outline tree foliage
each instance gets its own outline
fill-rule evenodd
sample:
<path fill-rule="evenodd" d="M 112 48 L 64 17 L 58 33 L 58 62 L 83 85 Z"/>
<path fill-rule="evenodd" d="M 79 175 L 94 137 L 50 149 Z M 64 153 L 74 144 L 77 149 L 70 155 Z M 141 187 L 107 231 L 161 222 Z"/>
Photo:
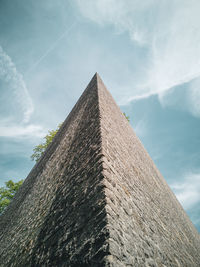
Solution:
<path fill-rule="evenodd" d="M 17 182 L 16 183 L 11 180 L 10 180 L 6 182 L 5 183 L 6 187 L 0 187 L 0 214 L 2 214 L 7 207 L 18 190 L 22 184 L 23 182 L 23 180 L 21 180 Z"/>
<path fill-rule="evenodd" d="M 60 128 L 62 124 L 63 123 L 59 124 L 56 130 L 52 130 L 48 131 L 48 134 L 44 137 L 45 141 L 42 143 L 36 146 L 33 150 L 33 154 L 31 155 L 31 159 L 37 161 L 35 162 L 39 161 L 40 158 L 48 146 L 52 141 L 56 134 Z"/>
<path fill-rule="evenodd" d="M 21 180 L 17 182 L 16 183 L 11 180 L 10 180 L 6 182 L 5 183 L 6 187 L 0 187 L 0 214 L 2 214 L 7 207 L 18 190 L 22 184 L 23 182 L 23 180 Z M 34 152 L 31 157 L 32 160 L 38 161 L 48 146 L 52 141 L 54 137 L 60 128 L 62 124 L 63 123 L 59 124 L 56 130 L 52 130 L 48 131 L 48 134 L 44 137 L 45 141 L 34 148 L 33 151 Z"/>
<path fill-rule="evenodd" d="M 130 121 L 130 117 L 126 115 L 126 113 L 124 111 L 123 113 L 125 117 L 128 121 L 129 123 Z"/>

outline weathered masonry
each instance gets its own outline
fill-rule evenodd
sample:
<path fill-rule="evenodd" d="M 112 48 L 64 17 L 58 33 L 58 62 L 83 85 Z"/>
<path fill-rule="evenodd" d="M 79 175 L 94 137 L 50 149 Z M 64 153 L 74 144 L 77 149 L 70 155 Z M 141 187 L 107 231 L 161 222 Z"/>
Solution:
<path fill-rule="evenodd" d="M 0 266 L 28 267 L 47 266 L 60 267 L 64 266 L 73 267 L 98 267 L 111 266 L 115 267 L 136 266 L 200 266 L 200 236 L 174 195 L 159 172 L 124 116 L 105 87 L 99 76 L 95 74 L 93 78 L 62 126 L 60 130 L 46 151 L 30 173 L 11 204 L 6 211 L 0 218 Z"/>

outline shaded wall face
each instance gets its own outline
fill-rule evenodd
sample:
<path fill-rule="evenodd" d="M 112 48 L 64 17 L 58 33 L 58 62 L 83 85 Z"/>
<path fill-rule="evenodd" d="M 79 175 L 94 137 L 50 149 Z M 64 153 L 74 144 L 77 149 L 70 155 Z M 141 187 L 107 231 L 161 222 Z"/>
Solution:
<path fill-rule="evenodd" d="M 107 254 L 108 248 L 106 241 L 108 233 L 106 227 L 106 221 L 104 186 L 102 182 L 102 165 L 101 142 L 99 118 L 99 112 L 96 83 L 93 83 L 91 88 L 85 92 L 63 126 L 61 130 L 44 156 L 32 171 L 6 214 L 2 217 L 1 226 L 0 262 L 5 266 L 79 266 L 87 264 L 90 266 L 103 266 L 102 259 Z"/>
<path fill-rule="evenodd" d="M 103 189 L 104 187 L 102 181 L 103 177 L 101 173 L 102 169 L 101 158 L 101 140 L 99 122 L 99 116 L 98 105 L 95 105 L 97 95 L 95 89 L 88 97 L 89 101 L 83 110 L 79 123 L 76 129 L 76 133 L 72 139 L 70 148 L 68 152 L 62 176 L 59 180 L 59 187 L 56 193 L 48 215 L 41 229 L 33 255 L 32 262 L 33 266 L 45 264 L 49 266 L 79 266 L 82 264 L 89 264 L 92 266 L 101 262 L 102 257 L 107 253 L 105 241 L 107 233 L 106 226 L 105 202 Z"/>
<path fill-rule="evenodd" d="M 109 246 L 112 257 L 111 266 L 117 266 L 123 263 L 126 266 L 150 266 L 147 264 L 158 264 L 155 266 L 198 266 L 200 259 L 199 255 L 200 247 L 200 242 L 199 235 L 174 195 L 157 169 L 131 128 L 129 123 L 116 105 L 113 105 L 113 100 L 109 93 L 104 89 L 99 91 L 100 111 L 102 131 L 102 145 L 104 158 L 103 167 L 104 171 L 106 190 L 108 225 L 110 232 Z M 102 83 L 99 88 L 104 86 Z"/>

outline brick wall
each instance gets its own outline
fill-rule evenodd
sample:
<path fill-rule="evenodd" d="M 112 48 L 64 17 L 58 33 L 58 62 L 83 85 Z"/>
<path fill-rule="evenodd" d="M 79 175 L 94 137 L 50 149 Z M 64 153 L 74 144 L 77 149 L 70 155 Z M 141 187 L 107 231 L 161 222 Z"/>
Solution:
<path fill-rule="evenodd" d="M 107 220 L 105 206 L 105 197 L 102 170 L 102 148 L 101 143 L 99 110 L 97 90 L 96 76 L 95 76 L 63 125 L 61 129 L 44 155 L 28 176 L 9 208 L 0 218 L 0 260 L 1 266 L 77 266 L 102 266 L 103 257 L 108 252 L 107 237 Z"/>
<path fill-rule="evenodd" d="M 0 266 L 32 267 L 39 266 L 97 267 L 110 266 L 116 267 L 135 266 L 199 266 L 200 239 L 198 233 L 171 191 L 133 131 L 126 119 L 107 91 L 98 75 L 95 75 L 85 91 L 62 126 L 55 138 L 42 157 L 32 170 L 5 213 L 0 218 Z"/>
<path fill-rule="evenodd" d="M 111 266 L 200 266 L 200 239 L 199 235 L 183 209 L 159 172 L 138 138 L 133 131 L 129 123 L 113 100 L 111 96 L 104 86 L 100 78 L 98 78 L 99 95 L 102 136 L 102 146 L 104 158 L 103 163 L 103 173 L 105 177 L 106 194 L 109 234 L 110 232 L 109 244 L 112 257 L 109 258 Z"/>

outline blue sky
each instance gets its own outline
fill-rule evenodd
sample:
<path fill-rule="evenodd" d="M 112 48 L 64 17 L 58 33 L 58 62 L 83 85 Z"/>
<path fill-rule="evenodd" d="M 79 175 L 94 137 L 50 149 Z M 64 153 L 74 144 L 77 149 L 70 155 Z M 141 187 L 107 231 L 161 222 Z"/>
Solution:
<path fill-rule="evenodd" d="M 86 0 L 82 1 L 50 0 L 37 1 L 31 0 L 0 0 L 0 144 L 0 166 L 1 172 L 0 187 L 9 179 L 18 180 L 26 177 L 34 163 L 30 159 L 33 147 L 42 141 L 43 137 L 49 129 L 55 129 L 59 123 L 63 121 L 70 111 L 96 71 L 99 73 L 107 87 L 119 105 L 131 117 L 131 124 L 159 169 L 196 226 L 200 230 L 200 74 L 200 21 L 199 16 L 200 4 L 199 0 L 150 0 L 146 1 L 132 0 Z"/>

